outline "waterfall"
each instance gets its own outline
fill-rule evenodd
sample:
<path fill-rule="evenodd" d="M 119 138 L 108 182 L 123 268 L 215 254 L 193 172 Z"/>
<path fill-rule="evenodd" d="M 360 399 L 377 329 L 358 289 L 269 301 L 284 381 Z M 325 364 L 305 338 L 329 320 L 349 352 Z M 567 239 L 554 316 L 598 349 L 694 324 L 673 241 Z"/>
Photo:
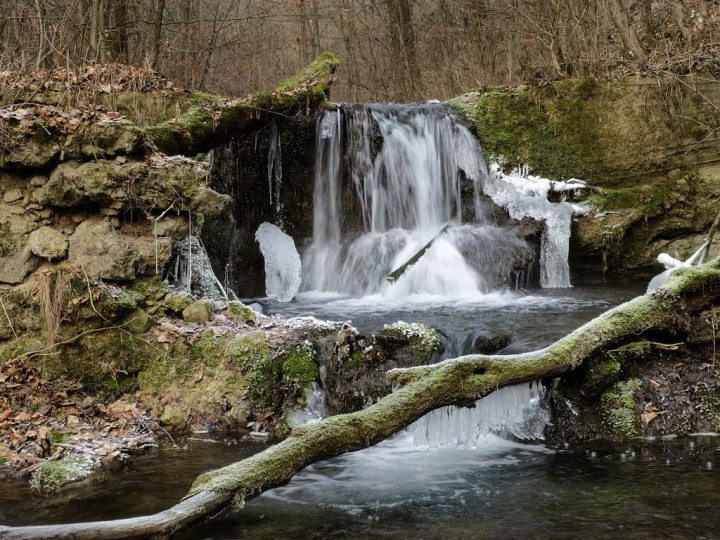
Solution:
<path fill-rule="evenodd" d="M 572 191 L 584 187 L 584 182 L 574 179 L 563 182 L 555 182 L 536 176 L 530 175 L 526 170 L 516 170 L 509 174 L 504 174 L 497 165 L 493 164 L 483 184 L 484 190 L 497 204 L 505 208 L 512 218 L 519 219 L 527 217 L 543 221 L 545 225 L 541 242 L 540 264 L 541 270 L 540 283 L 543 288 L 562 288 L 570 286 L 570 275 L 568 257 L 572 215 L 586 212 L 587 208 L 565 202 L 553 203 L 548 200 L 549 191 L 561 192 Z"/>
<path fill-rule="evenodd" d="M 575 207 L 566 203 L 549 203 L 545 197 L 530 197 L 495 167 L 487 168 L 477 139 L 442 105 L 346 105 L 335 111 L 326 111 L 318 118 L 314 186 L 313 239 L 303 258 L 303 290 L 335 292 L 356 297 L 379 294 L 393 299 L 418 294 L 465 297 L 489 292 L 505 284 L 515 283 L 535 257 L 533 248 L 511 228 L 501 227 L 494 221 L 491 200 L 507 208 L 512 218 L 532 217 L 546 222 L 541 251 L 541 284 L 545 287 L 569 287 L 567 254 L 570 220 Z M 387 281 L 386 276 L 409 259 L 437 235 L 430 248 L 395 284 Z"/>

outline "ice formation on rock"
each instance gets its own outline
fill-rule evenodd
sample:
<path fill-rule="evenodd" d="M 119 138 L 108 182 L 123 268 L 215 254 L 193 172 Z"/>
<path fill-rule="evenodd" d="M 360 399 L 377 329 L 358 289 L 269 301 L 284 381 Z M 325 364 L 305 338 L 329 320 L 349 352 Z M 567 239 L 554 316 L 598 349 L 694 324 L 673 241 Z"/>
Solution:
<path fill-rule="evenodd" d="M 301 264 L 300 257 L 295 246 L 293 239 L 276 226 L 265 221 L 258 228 L 255 237 L 258 242 L 265 261 L 266 287 L 266 293 L 268 297 L 276 299 L 281 302 L 289 302 L 295 297 L 299 289 L 301 281 Z"/>

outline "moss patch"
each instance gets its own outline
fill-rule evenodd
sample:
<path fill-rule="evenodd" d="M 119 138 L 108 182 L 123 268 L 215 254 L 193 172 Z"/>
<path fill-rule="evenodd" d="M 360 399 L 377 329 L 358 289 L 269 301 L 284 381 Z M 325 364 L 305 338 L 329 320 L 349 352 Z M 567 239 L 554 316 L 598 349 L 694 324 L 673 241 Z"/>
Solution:
<path fill-rule="evenodd" d="M 247 323 L 251 321 L 255 321 L 257 317 L 256 313 L 251 309 L 249 307 L 238 301 L 233 301 L 228 304 L 227 313 L 229 316 L 242 322 Z"/>
<path fill-rule="evenodd" d="M 616 438 L 620 440 L 630 440 L 639 437 L 639 419 L 635 405 L 635 395 L 637 391 L 641 386 L 641 381 L 637 379 L 630 379 L 630 380 L 618 382 L 610 388 L 602 395 L 601 402 L 604 412 L 604 416 L 605 422 L 611 434 Z"/>
<path fill-rule="evenodd" d="M 555 178 L 581 177 L 593 178 L 599 170 L 603 156 L 593 129 L 596 122 L 583 100 L 593 91 L 594 84 L 586 80 L 579 80 L 556 88 L 557 98 L 552 100 L 554 104 L 559 104 L 560 109 L 553 111 L 545 102 L 529 91 L 520 92 L 516 94 L 500 91 L 467 94 L 449 101 L 448 105 L 467 114 L 473 121 L 485 153 L 508 169 L 527 164 L 533 171 Z"/>
<path fill-rule="evenodd" d="M 33 491 L 39 494 L 51 494 L 57 492 L 65 486 L 69 484 L 85 480 L 98 473 L 100 469 L 98 464 L 93 462 L 86 458 L 82 458 L 74 456 L 68 456 L 56 461 L 48 461 L 44 463 L 37 469 L 33 473 L 30 480 L 30 484 Z"/>
<path fill-rule="evenodd" d="M 43 375 L 49 379 L 69 377 L 78 379 L 87 390 L 105 398 L 116 397 L 138 389 L 137 375 L 145 366 L 163 353 L 140 338 L 118 329 L 87 334 L 81 338 L 76 346 L 62 349 L 60 355 L 43 357 Z"/>
<path fill-rule="evenodd" d="M 317 364 L 315 358 L 316 354 L 313 345 L 309 342 L 305 342 L 304 344 L 294 349 L 284 357 L 282 364 L 283 379 L 287 381 L 298 383 L 307 383 L 315 381 L 319 373 Z"/>
<path fill-rule="evenodd" d="M 441 349 L 442 343 L 434 329 L 426 325 L 418 323 L 407 323 L 399 321 L 390 325 L 387 325 L 381 330 L 380 335 L 387 336 L 392 336 L 397 338 L 409 340 L 412 354 L 423 360 L 429 360 L 433 353 Z"/>
<path fill-rule="evenodd" d="M 309 64 L 302 69 L 298 74 L 279 83 L 276 90 L 280 92 L 298 88 L 302 85 L 317 83 L 323 86 L 323 92 L 332 80 L 332 75 L 340 64 L 338 58 L 331 52 L 325 52 L 319 56 Z"/>

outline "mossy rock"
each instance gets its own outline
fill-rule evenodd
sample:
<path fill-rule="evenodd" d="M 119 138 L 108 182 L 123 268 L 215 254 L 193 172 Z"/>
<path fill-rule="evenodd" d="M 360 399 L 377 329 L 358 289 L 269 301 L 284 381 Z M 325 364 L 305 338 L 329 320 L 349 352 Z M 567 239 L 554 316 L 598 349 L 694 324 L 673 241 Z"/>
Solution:
<path fill-rule="evenodd" d="M 426 325 L 418 323 L 407 323 L 399 321 L 390 325 L 386 325 L 380 332 L 380 336 L 391 336 L 403 340 L 409 341 L 411 353 L 415 355 L 421 360 L 426 361 L 430 359 L 434 353 L 440 350 L 442 346 L 442 342 L 434 329 Z"/>
<path fill-rule="evenodd" d="M 86 390 L 106 399 L 114 398 L 126 393 L 135 391 L 138 387 L 137 374 L 164 353 L 127 331 L 119 329 L 112 329 L 100 332 L 91 332 L 81 337 L 75 345 L 60 349 L 60 354 L 40 358 L 44 377 L 51 380 L 66 377 L 78 380 L 85 386 Z"/>
<path fill-rule="evenodd" d="M 314 348 L 311 343 L 308 342 L 294 349 L 283 358 L 282 363 L 282 371 L 284 380 L 297 383 L 307 383 L 314 382 L 317 378 L 319 374 L 318 366 L 316 360 L 316 353 Z"/>
<path fill-rule="evenodd" d="M 231 318 L 238 320 L 244 323 L 255 322 L 257 318 L 257 314 L 251 309 L 247 306 L 241 302 L 237 301 L 233 301 L 228 304 L 227 313 Z"/>
<path fill-rule="evenodd" d="M 168 428 L 172 431 L 177 432 L 181 431 L 187 427 L 188 411 L 181 407 L 174 405 L 166 405 L 160 418 L 160 424 Z"/>
<path fill-rule="evenodd" d="M 205 300 L 199 300 L 188 305 L 182 312 L 183 320 L 189 323 L 197 323 L 201 324 L 210 321 L 213 310 L 213 305 L 211 301 Z"/>
<path fill-rule="evenodd" d="M 88 480 L 100 473 L 100 465 L 86 457 L 71 456 L 67 456 L 59 460 L 44 462 L 31 474 L 30 485 L 34 492 L 43 495 L 48 495 L 59 491 L 69 485 Z"/>
<path fill-rule="evenodd" d="M 162 302 L 162 307 L 175 314 L 181 314 L 193 301 L 192 296 L 186 293 L 169 293 L 164 298 Z"/>
<path fill-rule="evenodd" d="M 124 329 L 133 334 L 144 334 L 152 328 L 153 324 L 153 319 L 143 310 L 138 308 L 129 315 L 125 322 L 121 325 Z"/>

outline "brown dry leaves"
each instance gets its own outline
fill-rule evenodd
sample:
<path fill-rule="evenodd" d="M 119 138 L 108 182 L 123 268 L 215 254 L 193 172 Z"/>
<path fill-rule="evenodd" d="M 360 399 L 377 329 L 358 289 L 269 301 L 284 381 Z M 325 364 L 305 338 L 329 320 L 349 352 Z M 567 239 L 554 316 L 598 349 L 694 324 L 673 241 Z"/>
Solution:
<path fill-rule="evenodd" d="M 57 459 L 66 453 L 82 453 L 101 457 L 119 452 L 132 453 L 156 442 L 151 432 L 158 426 L 149 411 L 126 397 L 106 405 L 80 392 L 81 384 L 70 381 L 47 382 L 43 380 L 38 369 L 29 365 L 27 361 L 7 362 L 0 366 L 0 457 L 6 467 L 16 471 L 23 471 L 47 458 Z M 53 445 L 52 438 L 62 438 L 65 443 Z"/>
<path fill-rule="evenodd" d="M 127 91 L 157 91 L 174 92 L 172 83 L 163 76 L 147 67 L 139 67 L 116 63 L 107 64 L 91 64 L 77 70 L 57 69 L 50 71 L 40 71 L 25 73 L 10 71 L 0 71 L 0 86 L 6 91 L 19 93 L 31 89 L 38 92 L 49 91 L 59 91 L 67 89 L 86 89 L 95 90 L 101 93 L 107 93 Z"/>

